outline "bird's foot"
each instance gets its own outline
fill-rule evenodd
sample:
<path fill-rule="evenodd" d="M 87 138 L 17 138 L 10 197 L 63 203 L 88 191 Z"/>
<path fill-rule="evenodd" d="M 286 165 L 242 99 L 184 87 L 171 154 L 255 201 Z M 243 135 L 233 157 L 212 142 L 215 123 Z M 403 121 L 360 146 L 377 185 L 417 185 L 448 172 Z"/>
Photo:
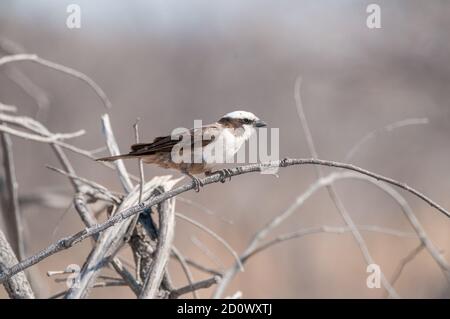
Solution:
<path fill-rule="evenodd" d="M 200 191 L 200 187 L 203 187 L 204 185 L 202 181 L 198 178 L 194 176 L 190 175 L 191 178 L 194 184 L 194 189 L 197 193 L 198 192 Z"/>
<path fill-rule="evenodd" d="M 227 178 L 231 181 L 232 173 L 231 169 L 226 169 L 226 168 L 219 171 L 218 172 L 220 175 L 221 176 L 220 181 L 221 183 L 225 183 Z"/>

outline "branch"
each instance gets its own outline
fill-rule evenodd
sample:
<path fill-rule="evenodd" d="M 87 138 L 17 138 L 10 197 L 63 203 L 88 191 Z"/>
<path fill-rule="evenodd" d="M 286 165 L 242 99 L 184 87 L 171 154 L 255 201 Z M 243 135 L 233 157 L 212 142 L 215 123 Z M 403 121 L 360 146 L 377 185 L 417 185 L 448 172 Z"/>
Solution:
<path fill-rule="evenodd" d="M 297 239 L 309 235 L 321 233 L 327 233 L 342 234 L 346 233 L 351 232 L 351 228 L 347 226 L 341 227 L 324 225 L 322 226 L 312 227 L 310 228 L 302 229 L 298 231 L 282 235 L 279 236 L 257 247 L 250 252 L 245 255 L 241 257 L 242 262 L 246 261 L 251 257 L 258 253 L 271 247 L 275 245 L 292 239 Z M 384 234 L 401 237 L 416 237 L 412 234 L 403 232 L 393 229 L 381 227 L 370 225 L 356 225 L 357 229 L 361 230 L 366 231 Z"/>
<path fill-rule="evenodd" d="M 0 112 L 16 112 L 17 110 L 17 108 L 15 106 L 9 105 L 4 104 L 0 102 Z"/>
<path fill-rule="evenodd" d="M 326 186 L 326 189 L 330 198 L 344 221 L 351 229 L 352 234 L 360 250 L 367 265 L 373 264 L 374 262 L 364 239 L 356 227 L 354 222 L 337 192 L 337 191 L 332 183 Z M 318 154 L 314 144 L 312 135 L 307 121 L 300 94 L 301 78 L 298 77 L 295 84 L 295 98 L 298 115 L 300 119 L 302 128 L 307 140 L 307 143 L 311 156 L 318 159 Z M 397 293 L 387 280 L 383 272 L 380 272 L 381 283 L 391 296 L 398 298 L 399 297 Z M 315 166 L 317 177 L 320 178 L 324 175 L 320 166 Z"/>
<path fill-rule="evenodd" d="M 401 261 L 394 273 L 391 280 L 392 284 L 394 285 L 400 277 L 401 274 L 406 265 L 412 261 L 425 247 L 422 243 L 421 243 L 410 252 Z"/>
<path fill-rule="evenodd" d="M 374 138 L 378 135 L 384 132 L 389 132 L 394 130 L 400 128 L 411 125 L 419 125 L 428 124 L 429 122 L 428 118 L 410 118 L 397 121 L 380 128 L 378 128 L 368 133 L 364 136 L 357 142 L 353 146 L 350 150 L 345 157 L 345 162 L 349 162 L 354 156 L 360 148 L 370 140 Z"/>
<path fill-rule="evenodd" d="M 174 214 L 179 218 L 180 218 L 188 222 L 204 231 L 210 235 L 222 244 L 232 255 L 238 264 L 240 268 L 241 271 L 243 271 L 243 266 L 240 262 L 240 259 L 238 255 L 234 250 L 223 238 L 218 235 L 213 231 L 207 227 L 196 221 L 190 218 L 179 213 Z"/>
<path fill-rule="evenodd" d="M 104 114 L 101 118 L 103 132 L 106 138 L 107 146 L 112 156 L 119 155 L 120 153 L 119 148 L 115 139 L 108 114 Z M 122 159 L 115 161 L 114 164 L 118 172 L 121 183 L 124 189 L 129 192 L 133 189 L 133 185 L 130 179 Z"/>
<path fill-rule="evenodd" d="M 20 272 L 14 276 L 9 278 L 3 283 L 8 294 L 10 298 L 27 299 L 34 299 L 34 294 L 32 289 L 24 272 Z M 0 229 L 0 271 L 4 271 L 18 262 L 16 257 L 14 253 L 6 239 L 2 231 Z"/>
<path fill-rule="evenodd" d="M 188 263 L 186 259 L 181 253 L 175 246 L 172 246 L 172 252 L 173 256 L 177 259 L 188 281 L 189 285 L 193 285 L 193 276 L 188 265 Z M 195 299 L 199 299 L 195 290 L 192 291 L 193 297 Z"/>
<path fill-rule="evenodd" d="M 76 287 L 72 287 L 65 298 L 81 298 L 87 296 L 89 290 L 92 286 L 102 267 L 106 266 L 112 258 L 125 243 L 123 236 L 130 225 L 131 219 L 123 219 L 119 222 L 110 225 L 114 227 L 106 227 L 101 235 L 82 268 L 78 276 L 77 282 L 80 284 Z M 147 183 L 144 187 L 144 193 L 147 198 L 152 195 L 154 189 L 161 186 L 168 190 L 178 181 L 170 179 L 170 176 L 163 176 L 161 177 L 156 177 Z M 138 201 L 139 192 L 136 186 L 122 202 L 117 212 L 123 211 L 127 211 L 129 207 L 134 207 Z M 102 224 L 98 224 L 86 229 L 94 228 Z M 117 214 L 110 218 L 116 218 Z"/>
<path fill-rule="evenodd" d="M 105 93 L 97 83 L 85 74 L 81 72 L 63 65 L 58 64 L 41 58 L 34 54 L 14 54 L 16 55 L 11 55 L 0 58 L 0 66 L 10 63 L 24 61 L 28 61 L 36 63 L 47 67 L 52 69 L 72 76 L 81 80 L 90 86 L 101 100 L 106 108 L 108 109 L 112 107 L 112 105 Z"/>
<path fill-rule="evenodd" d="M 42 250 L 33 256 L 29 257 L 23 261 L 7 269 L 0 274 L 0 283 L 2 283 L 11 276 L 37 263 L 58 252 L 69 248 L 81 242 L 86 239 L 99 233 L 128 218 L 164 201 L 195 188 L 195 182 L 190 182 L 147 200 L 142 203 L 119 212 L 104 222 L 85 229 L 77 233 L 59 240 L 55 243 Z M 273 161 L 260 164 L 253 164 L 237 167 L 230 169 L 230 176 L 236 176 L 254 172 L 260 172 L 268 167 L 286 167 L 296 165 L 319 165 L 340 168 L 354 171 L 393 185 L 405 190 L 419 198 L 446 216 L 450 218 L 450 213 L 440 205 L 422 193 L 404 183 L 395 180 L 384 176 L 361 168 L 354 165 L 331 161 L 316 159 L 286 159 L 278 161 Z M 205 185 L 220 182 L 221 178 L 221 174 L 217 173 L 202 179 L 201 182 Z"/>
<path fill-rule="evenodd" d="M 166 266 L 169 260 L 171 249 L 174 237 L 175 227 L 175 201 L 173 198 L 169 200 L 161 203 L 161 208 L 159 211 L 159 224 L 158 239 L 154 259 L 150 269 L 148 272 L 144 282 L 142 290 L 139 298 L 144 299 L 152 299 L 156 298 L 166 269 Z"/>
<path fill-rule="evenodd" d="M 175 290 L 170 293 L 169 298 L 171 299 L 175 299 L 179 297 L 181 295 L 201 289 L 205 289 L 210 287 L 220 281 L 220 277 L 218 276 L 214 276 L 214 277 L 191 284 Z"/>
<path fill-rule="evenodd" d="M 6 190 L 1 192 L 1 204 L 4 218 L 7 224 L 7 230 L 11 237 L 12 244 L 19 260 L 23 260 L 25 257 L 25 246 L 23 226 L 22 217 L 19 204 L 18 185 L 16 177 L 16 173 L 11 139 L 9 135 L 5 133 L 0 133 L 1 146 L 3 157 L 3 165 L 5 174 Z"/>

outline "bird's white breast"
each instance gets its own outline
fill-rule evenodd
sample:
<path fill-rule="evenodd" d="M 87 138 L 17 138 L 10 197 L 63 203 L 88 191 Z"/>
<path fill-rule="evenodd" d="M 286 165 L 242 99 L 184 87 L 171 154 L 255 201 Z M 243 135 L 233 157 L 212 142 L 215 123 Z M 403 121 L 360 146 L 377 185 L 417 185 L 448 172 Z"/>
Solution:
<path fill-rule="evenodd" d="M 209 164 L 229 162 L 242 146 L 251 136 L 255 131 L 254 127 L 248 126 L 244 126 L 243 131 L 236 135 L 236 130 L 232 128 L 227 128 L 223 129 L 221 133 L 216 138 L 213 142 L 204 147 L 203 152 L 203 158 L 205 162 Z"/>

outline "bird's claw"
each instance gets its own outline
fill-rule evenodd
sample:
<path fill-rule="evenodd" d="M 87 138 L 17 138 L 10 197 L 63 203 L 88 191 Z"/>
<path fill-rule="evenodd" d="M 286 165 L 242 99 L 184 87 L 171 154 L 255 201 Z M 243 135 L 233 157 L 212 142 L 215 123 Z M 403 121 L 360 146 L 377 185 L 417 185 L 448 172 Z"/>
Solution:
<path fill-rule="evenodd" d="M 229 169 L 225 169 L 227 168 L 224 169 L 219 171 L 220 176 L 221 176 L 219 181 L 222 183 L 225 183 L 227 178 L 231 181 L 232 173 L 233 172 Z"/>
<path fill-rule="evenodd" d="M 204 185 L 202 181 L 198 178 L 194 176 L 191 176 L 191 178 L 194 184 L 194 189 L 197 193 L 198 192 L 200 191 L 200 187 L 203 187 Z"/>

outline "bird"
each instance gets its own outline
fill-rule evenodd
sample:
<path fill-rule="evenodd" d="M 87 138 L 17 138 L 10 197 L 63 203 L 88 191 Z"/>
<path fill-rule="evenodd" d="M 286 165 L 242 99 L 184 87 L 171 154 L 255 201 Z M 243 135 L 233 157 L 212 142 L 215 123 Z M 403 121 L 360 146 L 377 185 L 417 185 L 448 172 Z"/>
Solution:
<path fill-rule="evenodd" d="M 121 159 L 140 159 L 147 164 L 155 164 L 163 168 L 176 170 L 190 177 L 194 183 L 194 189 L 198 192 L 203 185 L 200 179 L 194 175 L 204 174 L 208 176 L 218 172 L 221 176 L 221 182 L 225 182 L 226 178 L 231 178 L 230 170 L 224 169 L 216 171 L 211 171 L 224 163 L 228 163 L 251 136 L 256 132 L 256 128 L 265 127 L 266 123 L 251 112 L 241 110 L 227 113 L 214 123 L 184 131 L 183 135 L 175 134 L 157 137 L 150 143 L 142 143 L 132 144 L 130 153 L 99 158 L 95 161 L 113 161 Z"/>

